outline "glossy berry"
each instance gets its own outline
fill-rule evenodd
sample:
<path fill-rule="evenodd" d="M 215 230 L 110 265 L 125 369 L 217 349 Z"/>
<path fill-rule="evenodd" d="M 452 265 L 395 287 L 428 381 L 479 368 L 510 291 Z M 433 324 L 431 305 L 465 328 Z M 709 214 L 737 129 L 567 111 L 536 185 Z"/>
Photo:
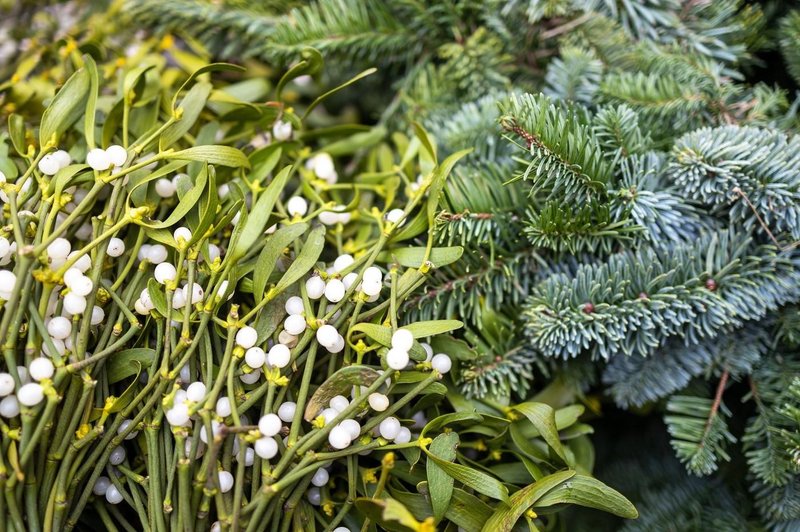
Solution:
<path fill-rule="evenodd" d="M 318 275 L 314 275 L 306 281 L 306 288 L 307 294 L 310 299 L 315 300 L 320 299 L 323 295 L 325 291 L 326 285 L 324 280 Z"/>
<path fill-rule="evenodd" d="M 445 374 L 449 372 L 452 366 L 452 361 L 450 357 L 445 354 L 441 353 L 432 357 L 431 362 L 431 366 L 440 373 Z"/>
<path fill-rule="evenodd" d="M 255 453 L 262 459 L 268 460 L 276 456 L 278 449 L 277 442 L 271 437 L 263 437 L 255 441 L 254 447 Z"/>
<path fill-rule="evenodd" d="M 410 351 L 413 345 L 414 339 L 413 335 L 409 330 L 405 329 L 397 329 L 393 334 L 391 340 L 391 344 L 392 348 L 398 349 L 406 352 Z"/>
<path fill-rule="evenodd" d="M 277 435 L 280 431 L 282 427 L 282 421 L 276 414 L 270 413 L 261 417 L 258 423 L 259 432 L 264 436 L 271 437 Z"/>
<path fill-rule="evenodd" d="M 254 328 L 249 326 L 245 326 L 238 331 L 235 338 L 236 344 L 245 349 L 248 349 L 256 344 L 258 333 Z"/>
<path fill-rule="evenodd" d="M 395 370 L 401 370 L 405 368 L 409 363 L 410 359 L 408 352 L 396 348 L 392 348 L 387 352 L 386 357 L 386 362 L 388 367 Z"/>
<path fill-rule="evenodd" d="M 380 436 L 388 440 L 394 440 L 398 434 L 400 430 L 401 426 L 399 420 L 392 416 L 390 416 L 382 421 L 379 426 Z"/>

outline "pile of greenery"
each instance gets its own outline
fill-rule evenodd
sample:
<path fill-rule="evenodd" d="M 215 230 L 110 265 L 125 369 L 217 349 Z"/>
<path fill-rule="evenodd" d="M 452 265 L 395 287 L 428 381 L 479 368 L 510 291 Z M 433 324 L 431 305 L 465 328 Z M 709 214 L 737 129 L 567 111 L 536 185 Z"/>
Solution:
<path fill-rule="evenodd" d="M 289 165 L 290 174 L 263 227 L 308 223 L 309 228 L 349 212 L 347 223 L 330 223 L 315 268 L 323 277 L 362 272 L 374 261 L 388 274 L 389 301 L 379 311 L 351 296 L 337 322 L 348 325 L 343 357 L 316 358 L 317 372 L 306 377 L 301 357 L 285 393 L 308 401 L 348 367 L 387 365 L 394 330 L 406 327 L 452 359 L 452 370 L 423 390 L 424 400 L 403 402 L 412 385 L 436 374 L 429 360 L 401 373 L 388 392 L 405 427 L 421 426 L 414 416 L 421 411 L 430 424 L 407 444 L 377 442 L 396 456 L 378 453 L 333 467 L 318 510 L 304 500 L 314 467 L 286 462 L 294 492 L 265 504 L 270 530 L 304 527 L 299 518 L 333 530 L 343 519 L 349 529 L 415 530 L 429 527 L 498 530 L 516 526 L 640 530 L 795 530 L 800 524 L 800 147 L 798 138 L 800 11 L 792 2 L 733 0 L 495 0 L 415 1 L 340 0 L 248 2 L 127 0 L 103 6 L 69 3 L 75 24 L 59 25 L 64 11 L 19 9 L 18 17 L 38 20 L 39 46 L 22 46 L 4 68 L 3 109 L 12 114 L 9 141 L 31 165 L 44 143 L 17 132 L 44 124 L 43 107 L 87 54 L 105 63 L 103 81 L 116 79 L 116 98 L 97 98 L 104 147 L 149 142 L 161 165 L 144 176 L 172 163 L 155 124 L 187 124 L 172 109 L 193 91 L 208 90 L 194 122 L 173 140 L 177 153 L 211 143 L 238 149 L 248 161 L 238 166 L 197 158 L 184 191 L 206 190 L 182 216 L 202 220 L 211 199 L 209 183 L 245 182 L 236 195 L 220 198 L 210 229 L 239 207 L 251 214 L 254 200 Z M 255 250 L 229 271 L 243 317 L 264 302 L 270 286 L 281 286 L 280 266 L 255 279 L 261 263 Z M 208 495 L 223 527 L 254 523 L 251 502 L 232 520 L 252 489 L 235 500 Z M 146 442 L 139 455 L 140 520 L 148 523 L 150 452 Z M 75 160 L 85 161 L 89 118 L 66 131 Z M 165 219 L 174 203 L 155 199 L 149 185 L 130 195 Z M 211 60 L 246 65 L 247 74 L 222 71 L 181 82 Z M 208 241 L 227 251 L 237 231 L 229 229 L 193 243 L 202 257 Z M 220 347 L 199 375 L 208 384 L 215 381 L 226 335 L 218 329 Z M 303 301 L 311 330 L 334 316 Z M 16 364 L 42 345 L 35 333 L 33 343 L 13 342 Z M 130 124 L 124 128 L 113 110 L 132 91 Z M 136 513 L 98 509 L 73 515 L 135 519 Z M 311 207 L 296 221 L 289 210 L 291 195 L 302 196 Z M 126 85 L 150 54 L 166 62 Z M 33 248 L 54 229 L 31 222 Z M 340 272 L 328 268 L 346 253 L 356 265 Z M 197 262 L 201 284 L 216 280 L 207 263 Z M 636 511 L 623 497 L 589 477 L 593 474 L 631 499 L 641 515 L 633 521 Z M 297 264 L 308 245 L 299 245 L 282 259 Z M 326 428 L 322 420 L 313 428 L 290 425 L 297 436 Z M 189 512 L 205 519 L 207 510 L 192 500 Z M 358 356 L 358 339 L 379 355 Z M 124 347 L 142 348 L 147 329 Z M 610 514 L 592 513 L 561 502 L 599 508 Z M 29 168 L 17 158 L 13 182 Z M 261 486 L 282 481 L 262 471 Z M 109 392 L 85 403 L 100 409 Z M 157 307 L 149 319 L 158 343 Z M 577 473 L 552 485 L 549 480 L 570 470 Z M 278 410 L 277 395 L 259 414 Z M 49 179 L 36 175 L 45 198 Z M 166 477 L 159 496 L 176 487 Z M 33 318 L 18 308 L 23 326 Z M 38 304 L 43 324 L 47 302 Z M 338 178 L 331 184 L 328 160 Z M 280 138 L 290 123 L 293 137 Z"/>

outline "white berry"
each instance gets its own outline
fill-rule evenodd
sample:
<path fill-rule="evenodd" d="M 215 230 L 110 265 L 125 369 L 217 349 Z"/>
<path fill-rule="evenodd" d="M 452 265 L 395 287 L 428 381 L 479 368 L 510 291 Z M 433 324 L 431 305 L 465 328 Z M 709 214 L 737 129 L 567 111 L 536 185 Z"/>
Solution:
<path fill-rule="evenodd" d="M 290 139 L 292 135 L 292 124 L 289 122 L 284 122 L 279 120 L 274 123 L 272 131 L 274 138 L 279 141 L 284 141 Z"/>
<path fill-rule="evenodd" d="M 115 258 L 121 256 L 125 250 L 125 246 L 124 241 L 118 238 L 114 237 L 109 240 L 106 252 L 108 256 L 115 257 Z"/>
<path fill-rule="evenodd" d="M 111 485 L 111 482 L 109 478 L 104 476 L 99 476 L 93 487 L 93 494 L 100 496 L 104 496 Z"/>
<path fill-rule="evenodd" d="M 10 395 L 0 400 L 0 416 L 7 418 L 12 418 L 17 416 L 20 412 L 19 401 L 18 403 L 17 397 L 13 395 Z"/>
<path fill-rule="evenodd" d="M 349 254 L 343 254 L 336 258 L 333 264 L 334 270 L 337 273 L 342 271 L 351 265 L 355 262 L 353 256 Z"/>
<path fill-rule="evenodd" d="M 364 280 L 361 286 L 361 290 L 368 296 L 373 297 L 377 296 L 380 294 L 382 287 L 382 281 L 370 281 Z"/>
<path fill-rule="evenodd" d="M 399 444 L 409 443 L 411 440 L 411 434 L 410 430 L 406 427 L 401 427 L 393 441 Z"/>
<path fill-rule="evenodd" d="M 352 441 L 350 433 L 347 428 L 337 425 L 331 431 L 328 436 L 328 440 L 330 444 L 334 449 L 341 450 L 346 448 L 350 445 Z"/>
<path fill-rule="evenodd" d="M 168 281 L 172 281 L 176 279 L 177 273 L 176 267 L 167 262 L 162 262 L 155 267 L 154 276 L 157 282 L 164 284 Z"/>
<path fill-rule="evenodd" d="M 170 180 L 166 178 L 161 178 L 156 181 L 154 187 L 156 192 L 160 197 L 164 198 L 168 198 L 173 197 L 176 191 L 176 187 L 174 183 Z"/>
<path fill-rule="evenodd" d="M 85 310 L 87 306 L 87 302 L 85 297 L 72 293 L 68 293 L 64 298 L 63 307 L 67 314 L 73 315 L 82 314 Z"/>
<path fill-rule="evenodd" d="M 408 352 L 412 348 L 414 340 L 413 334 L 409 330 L 405 329 L 397 329 L 393 334 L 391 340 L 391 347 L 404 351 Z"/>
<path fill-rule="evenodd" d="M 226 471 L 219 471 L 218 475 L 221 493 L 226 493 L 232 489 L 234 484 L 234 477 L 230 472 Z"/>
<path fill-rule="evenodd" d="M 164 262 L 168 256 L 168 252 L 165 246 L 160 244 L 156 244 L 148 247 L 145 255 L 148 261 L 152 263 L 157 265 Z"/>
<path fill-rule="evenodd" d="M 93 169 L 97 171 L 106 171 L 111 165 L 111 160 L 105 150 L 96 148 L 88 151 L 86 158 L 86 163 Z"/>
<path fill-rule="evenodd" d="M 257 332 L 254 328 L 249 326 L 245 326 L 238 331 L 235 338 L 236 344 L 245 349 L 248 349 L 256 344 L 258 336 Z"/>
<path fill-rule="evenodd" d="M 262 348 L 255 346 L 248 349 L 245 354 L 245 361 L 247 365 L 254 369 L 262 367 L 266 362 L 266 354 Z"/>
<path fill-rule="evenodd" d="M 109 458 L 109 462 L 113 465 L 118 465 L 122 463 L 125 459 L 126 455 L 126 451 L 124 447 L 118 446 L 110 453 Z"/>
<path fill-rule="evenodd" d="M 191 240 L 192 236 L 192 232 L 186 227 L 178 227 L 173 233 L 173 237 L 179 244 L 182 240 L 187 243 Z"/>
<path fill-rule="evenodd" d="M 431 366 L 440 373 L 444 374 L 449 372 L 452 366 L 451 358 L 447 354 L 440 353 L 433 356 L 431 360 Z"/>
<path fill-rule="evenodd" d="M 111 164 L 115 166 L 121 167 L 126 163 L 128 156 L 127 150 L 123 147 L 119 145 L 113 145 L 106 148 L 105 152 Z"/>
<path fill-rule="evenodd" d="M 270 366 L 278 368 L 284 368 L 289 364 L 291 356 L 289 348 L 283 344 L 275 344 L 269 351 L 267 357 L 267 361 Z"/>
<path fill-rule="evenodd" d="M 293 296 L 288 298 L 285 304 L 285 309 L 288 315 L 298 315 L 303 314 L 304 310 L 304 306 L 302 298 L 298 296 Z"/>
<path fill-rule="evenodd" d="M 87 296 L 91 293 L 94 286 L 93 282 L 88 276 L 82 276 L 74 280 L 74 281 L 70 287 L 71 292 L 81 296 Z"/>
<path fill-rule="evenodd" d="M 49 334 L 55 338 L 63 340 L 71 334 L 72 329 L 72 325 L 70 320 L 64 317 L 54 317 L 47 323 L 47 330 Z"/>
<path fill-rule="evenodd" d="M 390 416 L 382 421 L 379 426 L 380 436 L 388 440 L 394 440 L 398 434 L 400 430 L 401 426 L 399 421 L 397 418 Z"/>
<path fill-rule="evenodd" d="M 357 420 L 351 419 L 344 419 L 339 425 L 347 430 L 352 440 L 356 440 L 359 436 L 361 431 L 361 427 Z"/>
<path fill-rule="evenodd" d="M 320 344 L 325 347 L 333 346 L 337 341 L 339 335 L 337 329 L 331 325 L 327 324 L 322 326 L 318 329 L 316 333 L 316 337 L 319 343 Z"/>
<path fill-rule="evenodd" d="M 381 412 L 387 409 L 389 405 L 389 400 L 387 396 L 380 393 L 376 392 L 369 395 L 368 402 L 371 408 L 376 411 Z"/>
<path fill-rule="evenodd" d="M 51 176 L 56 174 L 60 170 L 61 166 L 58 159 L 52 154 L 47 154 L 40 160 L 38 164 L 38 168 L 41 173 L 45 175 Z"/>
<path fill-rule="evenodd" d="M 338 279 L 330 279 L 326 284 L 324 294 L 326 298 L 329 302 L 336 303 L 343 299 L 346 290 L 342 281 Z"/>
<path fill-rule="evenodd" d="M 306 289 L 308 297 L 313 300 L 316 300 L 321 298 L 325 292 L 326 286 L 325 282 L 320 276 L 314 275 L 306 281 Z"/>
<path fill-rule="evenodd" d="M 64 168 L 72 163 L 72 159 L 68 152 L 64 150 L 58 150 L 50 155 L 57 161 L 59 168 Z"/>
<path fill-rule="evenodd" d="M 29 383 L 21 386 L 17 393 L 17 398 L 20 404 L 27 406 L 34 406 L 39 404 L 44 398 L 44 392 L 42 386 L 36 383 Z"/>
<path fill-rule="evenodd" d="M 278 446 L 275 440 L 270 437 L 263 437 L 255 441 L 254 445 L 255 453 L 262 459 L 268 460 L 276 456 L 278 450 Z"/>
<path fill-rule="evenodd" d="M 215 408 L 216 414 L 224 418 L 231 415 L 232 411 L 230 400 L 228 397 L 222 397 L 217 400 Z"/>
<path fill-rule="evenodd" d="M 186 389 L 187 399 L 194 402 L 198 402 L 202 401 L 206 394 L 206 385 L 202 382 L 198 381 L 190 384 Z"/>
<path fill-rule="evenodd" d="M 9 373 L 4 372 L 0 374 L 0 397 L 5 397 L 12 393 L 15 387 L 15 382 L 13 378 Z"/>
<path fill-rule="evenodd" d="M 291 422 L 294 417 L 296 409 L 296 403 L 294 402 L 288 401 L 281 404 L 278 410 L 278 415 L 281 420 L 285 422 Z"/>
<path fill-rule="evenodd" d="M 46 250 L 47 254 L 50 259 L 66 259 L 71 250 L 71 244 L 66 238 L 57 238 L 47 246 Z"/>
<path fill-rule="evenodd" d="M 303 217 L 307 212 L 308 208 L 308 204 L 306 200 L 302 197 L 298 196 L 294 196 L 287 201 L 286 208 L 288 212 L 291 216 L 298 216 Z"/>
<path fill-rule="evenodd" d="M 305 319 L 302 315 L 298 314 L 295 314 L 288 316 L 284 322 L 284 329 L 289 333 L 293 335 L 298 335 L 305 331 L 307 324 Z"/>
<path fill-rule="evenodd" d="M 394 348 L 392 348 L 387 352 L 386 357 L 386 362 L 388 366 L 392 369 L 397 370 L 402 370 L 408 365 L 410 357 L 406 351 Z"/>
<path fill-rule="evenodd" d="M 29 373 L 32 379 L 39 381 L 51 378 L 54 373 L 54 365 L 48 358 L 42 357 L 34 358 L 29 365 Z"/>
<path fill-rule="evenodd" d="M 123 494 L 119 491 L 117 487 L 113 485 L 109 485 L 105 493 L 105 497 L 108 503 L 116 505 L 123 501 Z"/>
<path fill-rule="evenodd" d="M 325 486 L 329 480 L 329 473 L 323 468 L 319 468 L 312 477 L 311 482 L 314 486 L 321 487 Z"/>
<path fill-rule="evenodd" d="M 280 431 L 282 427 L 282 421 L 276 414 L 270 413 L 261 417 L 258 423 L 259 432 L 264 436 L 271 437 L 277 435 Z"/>
<path fill-rule="evenodd" d="M 330 407 L 339 412 L 340 412 L 347 408 L 350 404 L 349 400 L 345 397 L 341 395 L 335 395 L 329 402 Z"/>

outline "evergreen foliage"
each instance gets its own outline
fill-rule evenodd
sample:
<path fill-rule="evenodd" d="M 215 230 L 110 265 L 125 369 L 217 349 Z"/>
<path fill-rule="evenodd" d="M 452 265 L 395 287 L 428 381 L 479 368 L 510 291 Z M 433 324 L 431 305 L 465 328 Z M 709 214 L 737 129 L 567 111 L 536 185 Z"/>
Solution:
<path fill-rule="evenodd" d="M 308 5 L 238 5 L 215 19 L 213 4 L 182 10 L 153 0 L 132 2 L 155 31 L 189 32 L 220 58 L 261 57 L 292 62 L 306 45 L 317 47 L 342 68 L 324 74 L 336 77 L 359 67 L 378 66 L 386 77 L 375 97 L 388 104 L 380 124 L 403 129 L 418 121 L 435 137 L 443 154 L 474 147 L 448 181 L 437 218 L 437 243 L 465 247 L 462 260 L 432 272 L 422 295 L 410 299 L 404 310 L 408 319 L 459 318 L 466 322 L 462 337 L 476 355 L 460 368 L 457 379 L 462 394 L 504 404 L 539 392 L 591 399 L 596 391 L 634 416 L 642 411 L 662 415 L 672 444 L 653 448 L 647 461 L 617 460 L 624 493 L 638 493 L 642 519 L 626 524 L 624 530 L 793 530 L 800 526 L 800 422 L 800 313 L 800 251 L 800 164 L 796 92 L 800 77 L 800 12 L 783 3 L 736 0 L 702 1 L 522 0 L 398 2 L 319 1 Z M 242 32 L 236 44 L 220 36 Z"/>

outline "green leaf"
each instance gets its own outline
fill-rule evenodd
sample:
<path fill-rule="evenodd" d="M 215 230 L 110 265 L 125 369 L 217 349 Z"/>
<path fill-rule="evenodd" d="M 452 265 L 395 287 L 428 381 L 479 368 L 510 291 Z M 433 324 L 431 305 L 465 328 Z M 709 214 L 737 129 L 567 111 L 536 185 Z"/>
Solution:
<path fill-rule="evenodd" d="M 230 63 L 219 62 L 215 63 L 211 63 L 203 66 L 192 73 L 173 96 L 171 109 L 176 109 L 177 99 L 180 93 L 196 78 L 205 73 L 213 71 L 233 71 L 244 72 L 246 69 L 242 66 Z"/>
<path fill-rule="evenodd" d="M 388 250 L 379 254 L 377 260 L 381 262 L 396 262 L 402 266 L 418 268 L 425 262 L 426 247 L 408 247 L 403 248 Z M 428 259 L 436 268 L 441 267 L 457 261 L 463 254 L 463 247 L 459 246 L 447 247 L 433 248 Z"/>
<path fill-rule="evenodd" d="M 153 278 L 149 278 L 147 286 L 148 292 L 154 305 L 156 311 L 163 316 L 167 316 L 169 312 L 169 307 L 163 287 Z"/>
<path fill-rule="evenodd" d="M 376 68 L 370 68 L 358 74 L 349 80 L 330 90 L 321 95 L 311 102 L 304 112 L 303 119 L 305 119 L 315 107 L 321 103 L 330 96 L 352 84 L 378 71 Z"/>
<path fill-rule="evenodd" d="M 142 220 L 137 220 L 137 224 L 154 229 L 162 229 L 170 227 L 185 218 L 188 212 L 192 209 L 202 196 L 208 184 L 208 166 L 204 165 L 203 169 L 199 173 L 193 186 L 185 193 L 171 213 L 164 221 L 149 222 Z"/>
<path fill-rule="evenodd" d="M 230 167 L 240 167 L 249 168 L 249 161 L 243 152 L 235 148 L 229 146 L 215 145 L 201 145 L 170 153 L 166 155 L 166 158 L 184 160 L 197 161 Z"/>
<path fill-rule="evenodd" d="M 25 126 L 23 117 L 21 115 L 12 113 L 8 118 L 8 130 L 10 139 L 15 150 L 19 155 L 23 157 L 27 155 L 27 147 L 25 137 Z"/>
<path fill-rule="evenodd" d="M 137 362 L 143 366 L 149 366 L 155 358 L 156 354 L 154 349 L 146 348 L 134 348 L 121 351 L 108 358 L 106 365 L 106 374 L 109 384 L 118 382 L 137 373 Z"/>
<path fill-rule="evenodd" d="M 317 389 L 309 400 L 304 413 L 304 419 L 310 422 L 318 415 L 321 410 L 327 407 L 330 400 L 337 395 L 349 395 L 353 386 L 370 386 L 382 375 L 368 366 L 351 365 L 341 368 L 332 375 L 322 384 Z"/>
<path fill-rule="evenodd" d="M 621 494 L 598 480 L 588 476 L 576 474 L 547 493 L 535 502 L 534 507 L 546 507 L 558 504 L 576 504 L 605 511 L 624 518 L 633 519 L 638 518 L 638 512 L 632 503 Z"/>
<path fill-rule="evenodd" d="M 437 164 L 437 155 L 435 143 L 434 143 L 425 129 L 417 122 L 412 122 L 412 126 L 414 129 L 417 137 L 428 154 L 431 160 L 435 164 Z"/>
<path fill-rule="evenodd" d="M 264 246 L 257 259 L 253 277 L 253 293 L 257 303 L 263 298 L 267 283 L 276 265 L 278 259 L 282 254 L 284 249 L 307 231 L 309 225 L 305 223 L 295 223 L 278 230 L 267 239 Z"/>
<path fill-rule="evenodd" d="M 454 479 L 432 460 L 428 460 L 426 466 L 429 492 L 435 520 L 437 524 L 443 518 L 450 503 L 454 486 Z M 438 435 L 430 445 L 430 453 L 440 459 L 449 463 L 455 461 L 459 439 L 458 434 L 453 432 Z"/>
<path fill-rule="evenodd" d="M 439 199 L 447 177 L 457 162 L 472 151 L 471 147 L 470 149 L 462 150 L 455 153 L 446 158 L 441 165 L 437 166 L 434 170 L 427 203 L 427 215 L 429 228 L 434 227 L 435 219 L 438 209 Z"/>
<path fill-rule="evenodd" d="M 457 339 L 447 335 L 441 335 L 431 339 L 430 343 L 436 353 L 445 353 L 455 360 L 464 361 L 468 361 L 473 360 L 478 357 L 478 352 L 462 339 Z"/>
<path fill-rule="evenodd" d="M 379 499 L 361 497 L 356 499 L 355 504 L 356 508 L 374 522 L 390 532 L 418 532 L 421 525 L 413 515 L 403 504 L 396 500 L 391 498 Z"/>
<path fill-rule="evenodd" d="M 186 94 L 183 99 L 179 108 L 182 112 L 181 117 L 174 122 L 164 130 L 159 139 L 159 149 L 163 151 L 181 138 L 189 131 L 196 121 L 206 104 L 209 95 L 212 89 L 211 83 L 202 81 L 195 84 Z"/>
<path fill-rule="evenodd" d="M 280 101 L 282 91 L 286 84 L 298 77 L 304 75 L 312 75 L 319 71 L 323 63 L 323 58 L 319 51 L 311 47 L 307 47 L 302 50 L 301 55 L 302 59 L 289 69 L 280 79 L 276 88 L 276 99 Z"/>
<path fill-rule="evenodd" d="M 431 431 L 438 431 L 445 426 L 455 423 L 468 422 L 480 423 L 483 419 L 483 416 L 476 412 L 463 411 L 465 412 L 453 412 L 441 415 L 428 422 L 421 431 L 420 438 L 424 438 L 427 433 Z"/>
<path fill-rule="evenodd" d="M 286 289 L 312 269 L 320 255 L 324 246 L 325 240 L 325 226 L 318 226 L 312 230 L 302 248 L 300 253 L 292 264 L 291 264 L 273 290 L 279 293 Z"/>
<path fill-rule="evenodd" d="M 507 506 L 499 505 L 492 516 L 484 525 L 482 529 L 483 532 L 510 532 L 519 518 L 541 497 L 561 483 L 575 475 L 574 471 L 567 470 L 550 475 L 514 493 L 510 498 Z"/>
<path fill-rule="evenodd" d="M 390 346 L 391 344 L 392 331 L 391 327 L 368 323 L 359 323 L 351 327 L 350 331 L 353 332 L 358 331 L 363 332 L 371 339 L 385 346 Z"/>
<path fill-rule="evenodd" d="M 456 320 L 432 320 L 428 321 L 424 321 L 411 323 L 400 328 L 410 331 L 415 339 L 438 335 L 458 329 L 463 327 L 463 322 Z"/>
<path fill-rule="evenodd" d="M 444 472 L 465 485 L 489 497 L 506 502 L 508 499 L 508 491 L 502 482 L 487 474 L 469 467 L 454 463 L 447 462 L 432 454 L 426 450 L 428 457 L 435 462 Z"/>
<path fill-rule="evenodd" d="M 91 149 L 95 148 L 95 124 L 99 82 L 96 63 L 92 57 L 88 55 L 83 55 L 84 64 L 89 76 L 89 84 L 88 97 L 85 114 L 84 132 L 86 140 L 87 148 Z"/>
<path fill-rule="evenodd" d="M 377 144 L 386 136 L 387 132 L 386 128 L 382 126 L 377 126 L 366 132 L 362 132 L 356 133 L 346 138 L 325 145 L 324 151 L 334 157 L 355 153 L 356 151 L 371 147 Z"/>
<path fill-rule="evenodd" d="M 544 439 L 560 458 L 566 462 L 566 456 L 559 438 L 557 426 L 555 420 L 555 414 L 553 408 L 544 403 L 526 402 L 512 407 L 515 411 L 524 415 L 533 425 L 539 432 Z"/>
<path fill-rule="evenodd" d="M 246 253 L 263 233 L 274 206 L 289 178 L 293 167 L 287 166 L 278 174 L 270 184 L 259 196 L 244 222 L 244 227 L 231 252 L 232 260 L 236 261 Z"/>
<path fill-rule="evenodd" d="M 85 107 L 90 88 L 90 75 L 87 67 L 82 67 L 72 74 L 50 103 L 42 116 L 39 133 L 40 141 L 40 146 L 44 146 L 53 141 L 57 144 L 60 137 L 85 111 Z"/>

